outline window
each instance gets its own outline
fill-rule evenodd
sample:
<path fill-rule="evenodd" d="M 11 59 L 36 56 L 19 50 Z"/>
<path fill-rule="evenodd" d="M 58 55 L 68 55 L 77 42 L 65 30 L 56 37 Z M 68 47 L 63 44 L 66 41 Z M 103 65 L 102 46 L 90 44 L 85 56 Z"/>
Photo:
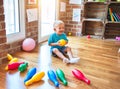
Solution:
<path fill-rule="evenodd" d="M 24 14 L 24 9 L 25 11 L 24 6 L 24 0 L 4 0 L 4 7 L 5 21 L 5 25 L 6 23 L 5 27 L 7 36 L 7 42 L 10 42 L 15 41 L 21 39 L 25 37 L 25 23 L 24 19 L 25 21 Z"/>

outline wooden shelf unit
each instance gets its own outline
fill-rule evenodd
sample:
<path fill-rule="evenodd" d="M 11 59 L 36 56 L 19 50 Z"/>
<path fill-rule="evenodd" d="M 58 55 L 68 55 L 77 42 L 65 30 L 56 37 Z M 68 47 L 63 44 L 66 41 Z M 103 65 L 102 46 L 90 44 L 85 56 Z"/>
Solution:
<path fill-rule="evenodd" d="M 116 36 L 120 36 L 120 23 L 106 23 L 105 28 L 104 38 L 116 38 Z"/>
<path fill-rule="evenodd" d="M 82 27 L 82 35 L 97 35 L 102 37 L 100 38 L 115 38 L 116 36 L 120 36 L 120 21 L 111 21 L 110 18 L 109 9 L 110 7 L 113 13 L 114 10 L 114 13 L 120 14 L 120 2 L 113 1 L 101 2 L 87 2 L 87 1 L 83 3 L 83 12 Z"/>
<path fill-rule="evenodd" d="M 83 12 L 82 27 L 82 35 L 89 35 L 87 34 L 92 35 L 98 35 L 102 37 L 103 36 L 104 28 L 104 24 L 106 16 L 106 11 L 107 3 L 101 2 L 86 2 L 84 3 Z"/>
<path fill-rule="evenodd" d="M 111 21 L 110 17 L 109 10 L 107 15 L 107 20 L 105 24 L 105 32 L 104 32 L 104 38 L 116 38 L 116 36 L 120 36 L 120 2 L 112 1 L 109 3 L 109 5 L 108 5 L 108 9 L 111 8 L 112 11 L 117 16 L 114 18 L 114 17 L 113 18 L 114 18 L 114 21 Z M 118 14 L 119 18 L 117 17 Z M 116 19 L 118 20 L 116 21 Z M 115 19 L 115 18 L 117 18 Z M 113 16 L 113 15 L 112 15 Z"/>

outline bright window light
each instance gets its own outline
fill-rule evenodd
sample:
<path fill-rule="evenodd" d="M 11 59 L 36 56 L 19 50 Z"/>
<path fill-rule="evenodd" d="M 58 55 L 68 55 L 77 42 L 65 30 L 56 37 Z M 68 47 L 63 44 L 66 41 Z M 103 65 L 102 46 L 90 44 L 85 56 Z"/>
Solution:
<path fill-rule="evenodd" d="M 6 34 L 10 34 L 20 32 L 19 19 L 19 4 L 18 0 L 4 0 L 4 6 L 5 16 L 6 30 Z"/>
<path fill-rule="evenodd" d="M 7 43 L 9 43 L 20 40 L 25 38 L 25 13 L 24 0 L 4 0 L 4 7 L 5 21 L 5 26 L 7 37 Z"/>

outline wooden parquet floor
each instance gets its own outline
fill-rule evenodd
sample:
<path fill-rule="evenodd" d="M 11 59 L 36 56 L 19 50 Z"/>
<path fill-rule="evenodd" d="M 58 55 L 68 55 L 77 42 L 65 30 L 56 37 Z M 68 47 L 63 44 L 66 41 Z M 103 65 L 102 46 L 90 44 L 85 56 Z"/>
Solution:
<path fill-rule="evenodd" d="M 120 41 L 113 40 L 109 40 L 95 39 L 94 38 L 88 39 L 85 37 L 69 37 L 69 42 L 68 46 L 71 46 L 74 56 L 76 56 L 80 57 L 80 61 L 78 63 L 74 64 L 67 64 L 63 63 L 61 59 L 51 56 L 49 51 L 50 47 L 47 44 L 47 42 L 39 44 L 32 52 L 28 52 L 22 51 L 12 54 L 12 56 L 17 58 L 20 60 L 18 61 L 23 61 L 28 62 L 28 67 L 26 71 L 22 73 L 21 73 L 17 70 L 13 70 L 5 71 L 4 69 L 8 62 L 7 62 L 4 60 L 3 64 L 0 65 L 0 89 L 120 89 L 120 58 L 118 52 L 119 47 L 120 49 Z M 60 84 L 60 87 L 58 88 L 55 87 L 52 82 L 48 79 L 47 72 L 47 71 L 51 69 L 55 71 L 59 68 L 62 69 L 68 82 L 68 86 L 64 86 L 59 80 Z M 25 86 L 23 81 L 29 69 L 35 67 L 37 68 L 37 72 L 42 71 L 46 72 L 44 77 L 41 81 L 34 83 L 33 84 L 29 86 Z M 89 85 L 82 81 L 77 79 L 73 76 L 71 71 L 76 68 L 83 72 L 86 77 L 91 80 L 91 84 Z"/>

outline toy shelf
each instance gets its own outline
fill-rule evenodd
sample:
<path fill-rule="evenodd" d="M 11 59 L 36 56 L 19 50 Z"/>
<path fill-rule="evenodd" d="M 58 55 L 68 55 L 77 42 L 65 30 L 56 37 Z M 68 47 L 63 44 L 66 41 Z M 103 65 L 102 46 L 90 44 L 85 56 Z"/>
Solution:
<path fill-rule="evenodd" d="M 116 36 L 120 36 L 120 2 L 118 2 L 115 0 L 110 0 L 112 1 L 100 2 L 94 2 L 96 1 L 88 2 L 88 1 L 83 3 L 83 12 L 82 27 L 82 34 L 85 35 L 98 35 L 102 37 L 100 38 L 115 38 Z"/>

